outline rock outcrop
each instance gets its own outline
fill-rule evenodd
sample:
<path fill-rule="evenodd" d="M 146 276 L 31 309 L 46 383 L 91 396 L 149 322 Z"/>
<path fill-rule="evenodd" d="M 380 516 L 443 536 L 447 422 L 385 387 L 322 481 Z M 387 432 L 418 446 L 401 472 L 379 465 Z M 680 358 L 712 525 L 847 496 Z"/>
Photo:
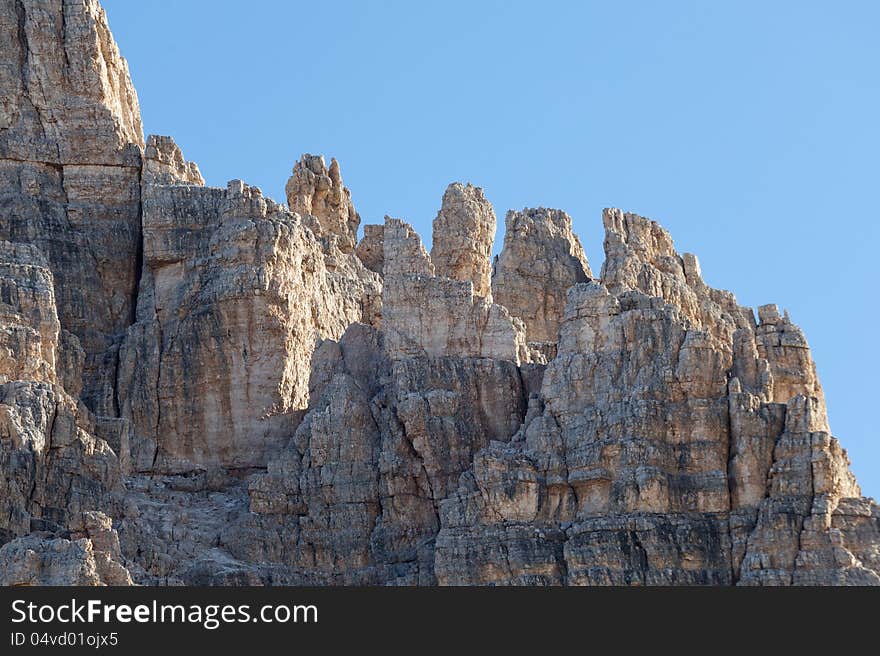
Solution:
<path fill-rule="evenodd" d="M 541 208 L 507 213 L 503 251 L 490 268 L 496 215 L 479 187 L 450 184 L 437 214 L 430 256 L 412 225 L 388 217 L 356 240 L 360 221 L 336 161 L 306 154 L 294 167 L 284 207 L 240 180 L 212 189 L 170 137 L 142 137 L 136 94 L 96 1 L 0 0 L 0 81 L 6 91 L 0 104 L 0 585 L 320 585 L 329 584 L 472 585 L 880 585 L 880 505 L 861 495 L 844 450 L 830 430 L 822 388 L 804 333 L 774 305 L 742 308 L 731 293 L 706 286 L 696 256 L 678 253 L 669 234 L 653 221 L 615 209 L 604 210 L 605 260 L 595 280 L 568 214 Z"/>
<path fill-rule="evenodd" d="M 97 550 L 89 538 L 81 538 L 73 541 L 60 538 L 41 538 L 33 535 L 14 540 L 0 547 L 0 586 L 95 586 L 110 585 L 115 586 L 132 585 L 133 581 L 127 570 L 107 552 Z"/>
<path fill-rule="evenodd" d="M 181 150 L 171 137 L 166 136 L 150 135 L 147 141 L 143 157 L 142 185 L 175 185 L 185 184 L 204 186 L 204 181 L 196 163 L 186 161 Z"/>
<path fill-rule="evenodd" d="M 313 217 L 314 221 L 311 226 L 316 234 L 320 236 L 334 235 L 338 240 L 338 247 L 347 254 L 354 249 L 360 218 L 352 203 L 350 192 L 343 184 L 339 166 L 334 157 L 328 170 L 322 156 L 305 154 L 293 169 L 293 173 L 286 185 L 286 192 L 288 204 L 291 211 L 306 217 Z"/>
<path fill-rule="evenodd" d="M 316 339 L 339 337 L 350 322 L 374 320 L 381 289 L 377 275 L 365 269 L 357 259 L 340 251 L 333 242 L 322 244 L 300 217 L 262 196 L 260 190 L 235 180 L 224 190 L 199 186 L 186 177 L 171 184 L 145 184 L 143 206 L 144 250 L 137 319 L 121 348 L 117 390 L 120 415 L 132 424 L 132 461 L 137 471 L 186 471 L 205 466 L 260 467 L 286 442 L 307 404 L 309 363 Z"/>
<path fill-rule="evenodd" d="M 128 75 L 128 68 L 110 34 L 104 11 L 96 0 L 67 3 L 51 0 L 5 0 L 0 7 L 0 46 L 5 64 L 0 68 L 0 206 L 0 239 L 33 244 L 43 252 L 58 283 L 55 293 L 59 317 L 64 328 L 77 336 L 85 352 L 83 400 L 99 414 L 109 414 L 116 361 L 111 352 L 133 318 L 138 272 L 141 151 L 144 145 L 137 97 Z"/>
<path fill-rule="evenodd" d="M 509 445 L 494 445 L 475 459 L 473 473 L 442 506 L 435 564 L 439 583 L 565 584 L 792 584 L 877 583 L 874 553 L 864 550 L 866 526 L 876 541 L 877 504 L 861 498 L 838 442 L 828 434 L 824 407 L 803 336 L 772 308 L 762 308 L 762 324 L 755 325 L 749 311 L 736 306 L 732 296 L 705 286 L 694 257 L 675 254 L 669 235 L 652 221 L 608 209 L 606 217 L 606 263 L 601 281 L 570 287 L 556 358 L 546 367 L 540 394 L 533 398 L 522 429 Z M 780 404 L 773 371 L 790 397 Z M 777 328 L 792 334 L 784 351 Z"/>
<path fill-rule="evenodd" d="M 45 257 L 34 246 L 0 241 L 0 472 L 0 555 L 0 581 L 4 584 L 53 584 L 60 585 L 132 583 L 117 547 L 93 553 L 90 541 L 69 542 L 70 532 L 94 533 L 102 545 L 110 545 L 111 520 L 97 509 L 112 508 L 123 491 L 122 464 L 116 453 L 127 453 L 127 444 L 117 442 L 114 449 L 96 434 L 105 426 L 63 388 L 79 392 L 84 357 L 76 338 L 62 330 L 56 310 L 55 281 Z"/>
<path fill-rule="evenodd" d="M 433 223 L 433 233 L 431 259 L 438 275 L 456 280 L 473 282 L 474 293 L 492 301 L 491 280 L 491 252 L 495 234 L 496 222 L 494 208 L 485 198 L 483 190 L 470 184 L 452 183 L 447 188 L 443 196 L 442 205 Z"/>
<path fill-rule="evenodd" d="M 356 254 L 366 268 L 380 275 L 383 275 L 384 261 L 384 225 L 369 224 L 364 226 L 364 236 L 358 244 L 356 250 Z"/>
<path fill-rule="evenodd" d="M 42 253 L 31 245 L 0 241 L 0 382 L 11 380 L 25 380 L 57 382 L 56 367 L 61 329 L 57 315 L 53 276 Z"/>
<path fill-rule="evenodd" d="M 496 302 L 508 308 L 511 313 L 525 323 L 528 341 L 538 343 L 556 343 L 565 305 L 565 293 L 570 286 L 590 280 L 592 274 L 579 239 L 573 232 L 571 219 L 565 212 L 553 209 L 538 208 L 508 212 L 505 221 L 505 232 L 503 249 L 495 264 L 492 276 L 492 289 Z"/>
<path fill-rule="evenodd" d="M 430 357 L 455 356 L 483 357 L 520 363 L 528 360 L 523 323 L 511 316 L 505 308 L 475 294 L 472 283 L 435 275 L 435 266 L 412 227 L 400 220 L 386 217 L 383 235 L 384 278 L 382 316 L 382 327 L 386 337 L 386 347 L 392 358 L 424 355 Z"/>

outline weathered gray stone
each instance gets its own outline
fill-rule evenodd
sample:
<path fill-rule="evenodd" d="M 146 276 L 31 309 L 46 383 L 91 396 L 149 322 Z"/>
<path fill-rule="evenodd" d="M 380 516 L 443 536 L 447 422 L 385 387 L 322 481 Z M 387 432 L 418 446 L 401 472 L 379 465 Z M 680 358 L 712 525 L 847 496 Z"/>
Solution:
<path fill-rule="evenodd" d="M 860 493 L 842 446 L 831 434 L 817 369 L 802 331 L 774 305 L 741 308 L 732 294 L 705 285 L 696 256 L 677 253 L 669 234 L 653 221 L 615 209 L 604 210 L 605 263 L 596 281 L 566 213 L 545 208 L 507 213 L 504 247 L 488 281 L 495 217 L 480 188 L 454 183 L 445 192 L 429 256 L 414 228 L 396 218 L 368 227 L 355 247 L 359 220 L 337 162 L 306 154 L 293 168 L 285 208 L 239 180 L 211 189 L 169 136 L 142 139 L 135 92 L 96 1 L 0 0 L 0 88 L 0 228 L 0 584 L 375 585 L 880 585 L 880 506 Z"/>

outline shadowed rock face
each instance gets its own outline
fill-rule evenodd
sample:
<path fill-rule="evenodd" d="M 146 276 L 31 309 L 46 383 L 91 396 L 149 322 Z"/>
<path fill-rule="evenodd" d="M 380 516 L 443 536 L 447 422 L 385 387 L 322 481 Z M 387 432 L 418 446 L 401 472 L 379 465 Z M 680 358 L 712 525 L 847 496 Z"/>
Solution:
<path fill-rule="evenodd" d="M 71 529 L 81 528 L 83 512 L 112 507 L 115 495 L 122 492 L 121 464 L 117 454 L 127 450 L 127 443 L 116 443 L 116 450 L 97 435 L 101 430 L 92 414 L 63 388 L 78 389 L 83 357 L 75 337 L 62 331 L 56 312 L 53 290 L 55 283 L 47 261 L 34 246 L 0 242 L 0 426 L 0 542 L 17 542 L 16 538 L 27 539 L 28 534 L 69 536 Z M 24 547 L 0 548 L 0 576 L 10 584 L 19 582 L 15 572 L 34 563 Z M 36 580 L 44 582 L 68 580 L 48 574 L 34 574 Z M 57 552 L 57 542 L 41 542 L 36 543 Z M 57 565 L 44 563 L 38 567 L 51 570 Z M 71 584 L 81 579 L 69 578 Z"/>
<path fill-rule="evenodd" d="M 356 250 L 356 254 L 366 268 L 380 275 L 383 275 L 384 261 L 384 225 L 369 224 L 364 226 L 364 236 L 358 244 Z"/>
<path fill-rule="evenodd" d="M 113 350 L 133 317 L 138 270 L 141 150 L 144 144 L 137 97 L 129 78 L 127 66 L 109 32 L 104 11 L 96 0 L 68 3 L 56 1 L 6 0 L 0 4 L 0 44 L 4 65 L 0 67 L 0 211 L 0 239 L 29 243 L 42 250 L 58 283 L 55 291 L 58 315 L 65 329 L 76 335 L 85 351 L 83 398 L 93 410 L 106 415 L 112 410 L 112 381 L 116 374 Z"/>
<path fill-rule="evenodd" d="M 880 584 L 880 506 L 860 494 L 845 452 L 830 432 L 819 378 L 803 332 L 772 304 L 753 312 L 703 282 L 696 256 L 677 253 L 670 236 L 654 221 L 615 209 L 604 210 L 605 263 L 595 280 L 566 213 L 542 208 L 508 213 L 503 251 L 489 274 L 496 215 L 479 187 L 450 184 L 435 222 L 431 255 L 409 223 L 388 217 L 356 240 L 360 220 L 336 161 L 306 154 L 294 167 L 284 207 L 242 181 L 211 189 L 169 136 L 142 138 L 136 97 L 99 5 L 94 1 L 0 0 L 0 83 L 10 92 L 0 99 L 0 575 L 1 584 L 242 584 L 793 585 Z"/>

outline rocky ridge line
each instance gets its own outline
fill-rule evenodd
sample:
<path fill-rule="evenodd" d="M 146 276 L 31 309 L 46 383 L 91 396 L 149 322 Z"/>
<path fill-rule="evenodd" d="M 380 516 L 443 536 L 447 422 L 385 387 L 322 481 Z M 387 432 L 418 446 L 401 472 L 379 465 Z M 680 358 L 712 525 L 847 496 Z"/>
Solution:
<path fill-rule="evenodd" d="M 442 197 L 429 254 L 409 224 L 387 216 L 383 225 L 366 225 L 358 244 L 359 217 L 336 161 L 306 154 L 293 168 L 282 206 L 240 180 L 211 189 L 169 136 L 143 138 L 136 95 L 98 0 L 0 0 L 0 48 L 9 64 L 0 71 L 0 171 L 0 584 L 204 584 L 797 585 L 880 584 L 880 506 L 861 495 L 839 442 L 831 435 L 815 364 L 802 331 L 772 304 L 753 312 L 703 282 L 697 257 L 676 252 L 670 235 L 653 221 L 615 209 L 604 210 L 605 262 L 595 278 L 567 213 L 540 207 L 507 213 L 503 250 L 493 264 L 495 212 L 479 187 L 453 182 Z"/>

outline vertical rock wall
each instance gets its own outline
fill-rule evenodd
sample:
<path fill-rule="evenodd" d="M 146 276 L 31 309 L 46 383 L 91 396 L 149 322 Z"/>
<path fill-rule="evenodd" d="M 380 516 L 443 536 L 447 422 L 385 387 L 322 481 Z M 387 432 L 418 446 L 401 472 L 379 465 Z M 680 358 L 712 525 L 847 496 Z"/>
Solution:
<path fill-rule="evenodd" d="M 137 97 L 129 77 L 128 68 L 108 30 L 105 13 L 96 0 L 63 3 L 52 0 L 4 0 L 0 5 L 0 48 L 5 56 L 0 71 L 0 88 L 4 89 L 0 113 L 0 239 L 34 244 L 43 252 L 58 283 L 55 297 L 62 326 L 77 336 L 86 353 L 83 398 L 99 414 L 113 414 L 114 349 L 133 316 L 138 274 L 137 262 L 140 245 L 140 151 L 144 144 Z"/>
<path fill-rule="evenodd" d="M 567 214 L 542 208 L 507 213 L 503 251 L 490 268 L 496 215 L 480 188 L 454 183 L 447 188 L 436 219 L 430 256 L 413 228 L 397 218 L 366 227 L 358 244 L 359 218 L 336 161 L 306 154 L 294 167 L 283 207 L 240 180 L 211 189 L 170 137 L 142 137 L 137 98 L 96 0 L 0 0 L 0 412 L 0 584 L 500 584 L 555 585 L 736 584 L 773 585 L 880 584 L 880 506 L 860 495 L 845 452 L 830 432 L 821 385 L 803 332 L 773 305 L 743 309 L 732 294 L 705 285 L 696 256 L 676 252 L 670 235 L 653 221 L 615 209 L 604 210 L 605 262 L 596 280 Z"/>

